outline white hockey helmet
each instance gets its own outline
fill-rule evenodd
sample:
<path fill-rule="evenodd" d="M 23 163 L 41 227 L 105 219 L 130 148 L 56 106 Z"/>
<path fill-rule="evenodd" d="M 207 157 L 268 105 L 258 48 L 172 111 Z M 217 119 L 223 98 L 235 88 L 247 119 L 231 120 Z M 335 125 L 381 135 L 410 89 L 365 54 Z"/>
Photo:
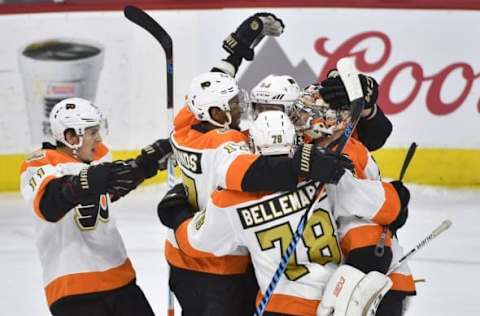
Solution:
<path fill-rule="evenodd" d="M 97 126 L 102 126 L 105 122 L 102 115 L 96 106 L 89 101 L 81 98 L 68 98 L 61 101 L 54 106 L 49 116 L 51 128 L 53 138 L 58 141 L 63 143 L 68 147 L 75 150 L 81 147 L 83 142 L 83 136 L 86 128 Z M 73 145 L 68 143 L 65 138 L 65 131 L 68 129 L 73 129 L 80 138 L 79 144 Z"/>
<path fill-rule="evenodd" d="M 228 127 L 232 120 L 230 113 L 230 108 L 229 101 L 239 94 L 239 88 L 235 79 L 228 75 L 220 72 L 210 72 L 201 74 L 194 78 L 191 83 L 189 93 L 187 97 L 187 105 L 196 118 L 201 121 L 207 121 L 216 126 L 223 127 Z M 213 119 L 210 114 L 210 109 L 215 107 L 218 108 L 226 113 L 228 120 L 226 124 L 222 124 L 214 120 Z"/>
<path fill-rule="evenodd" d="M 252 149 L 256 154 L 267 155 L 286 155 L 292 152 L 296 137 L 295 128 L 286 113 L 279 111 L 266 111 L 259 113 L 249 130 L 250 144 Z"/>
<path fill-rule="evenodd" d="M 253 109 L 255 112 L 255 104 L 263 104 L 280 105 L 285 113 L 290 113 L 294 103 L 298 98 L 300 96 L 301 90 L 295 79 L 287 75 L 269 75 L 258 83 L 252 90 L 250 98 L 252 103 Z"/>

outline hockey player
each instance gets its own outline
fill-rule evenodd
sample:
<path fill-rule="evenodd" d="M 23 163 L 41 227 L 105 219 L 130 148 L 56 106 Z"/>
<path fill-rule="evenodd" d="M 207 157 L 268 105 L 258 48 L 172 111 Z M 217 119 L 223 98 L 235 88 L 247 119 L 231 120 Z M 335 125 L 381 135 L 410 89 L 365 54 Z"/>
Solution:
<path fill-rule="evenodd" d="M 349 205 L 337 191 L 344 192 L 344 186 L 348 184 L 344 181 L 337 186 L 327 186 L 327 193 L 333 199 L 338 198 L 335 214 L 339 228 L 342 251 L 346 258 L 346 263 L 366 273 L 373 271 L 386 273 L 392 262 L 392 255 L 395 263 L 402 254 L 396 238 L 388 237 L 384 254 L 379 256 L 374 255 L 374 250 L 383 229 L 381 225 L 387 225 L 393 232 L 404 225 L 408 214 L 409 192 L 402 182 L 396 181 L 389 183 L 384 183 L 381 189 L 385 194 L 385 201 L 391 201 L 382 206 L 383 213 L 370 215 L 352 212 L 356 207 L 354 203 Z M 319 92 L 323 89 L 317 85 L 312 85 L 306 89 L 305 93 L 296 104 L 296 109 L 292 112 L 296 120 L 297 129 L 303 132 L 307 141 L 322 146 L 334 142 L 343 131 L 342 125 L 336 124 L 342 120 L 343 107 L 339 105 L 334 107 L 341 111 L 334 110 L 322 97 Z M 376 315 L 401 315 L 402 303 L 405 296 L 415 294 L 415 286 L 407 266 L 402 264 L 402 267 L 390 275 L 393 282 L 393 288 L 387 295 L 379 307 Z M 356 178 L 366 180 L 371 180 L 373 184 L 380 180 L 380 174 L 377 166 L 365 146 L 353 138 L 348 142 L 344 151 L 354 163 Z"/>
<path fill-rule="evenodd" d="M 32 203 L 35 224 L 36 244 L 42 265 L 46 299 L 51 312 L 56 316 L 94 315 L 98 316 L 133 315 L 154 315 L 152 310 L 141 289 L 136 285 L 135 273 L 110 210 L 110 203 L 131 191 L 144 179 L 156 175 L 159 165 L 172 150 L 168 140 L 160 140 L 149 146 L 134 160 L 110 162 L 111 156 L 100 135 L 102 116 L 96 107 L 86 100 L 78 98 L 68 98 L 53 106 L 50 116 L 51 130 L 57 145 L 45 143 L 42 149 L 33 153 L 21 166 L 21 190 L 23 197 Z"/>
<path fill-rule="evenodd" d="M 227 255 L 245 258 L 250 253 L 261 292 L 265 291 L 269 281 L 280 261 L 280 257 L 284 252 L 303 213 L 313 200 L 318 183 L 306 182 L 298 185 L 297 190 L 273 194 L 237 192 L 229 190 L 218 190 L 213 193 L 206 210 L 195 214 L 193 218 L 182 187 L 176 187 L 168 193 L 158 206 L 159 216 L 164 224 L 174 229 L 177 242 L 183 251 L 193 257 L 208 258 Z M 334 213 L 338 202 L 324 195 L 314 209 L 306 225 L 305 232 L 295 254 L 290 259 L 284 278 L 281 279 L 264 315 L 315 315 L 327 283 L 331 275 L 341 261 L 341 252 L 337 237 Z M 257 153 L 265 155 L 285 155 L 290 153 L 295 136 L 294 128 L 285 114 L 279 111 L 267 111 L 260 114 L 250 130 L 251 144 Z M 383 192 L 381 182 L 363 182 L 356 180 L 350 172 L 346 172 L 339 182 L 346 182 L 341 193 L 342 203 L 349 205 L 355 203 L 355 215 L 361 215 L 386 217 L 393 216 L 381 207 L 383 203 L 389 203 Z M 350 294 L 364 296 L 360 303 L 366 309 L 378 292 L 386 292 L 391 284 L 386 276 L 374 271 L 361 283 L 365 274 L 351 266 L 341 268 L 342 276 L 347 277 L 349 283 L 361 284 L 360 291 L 351 289 Z"/>

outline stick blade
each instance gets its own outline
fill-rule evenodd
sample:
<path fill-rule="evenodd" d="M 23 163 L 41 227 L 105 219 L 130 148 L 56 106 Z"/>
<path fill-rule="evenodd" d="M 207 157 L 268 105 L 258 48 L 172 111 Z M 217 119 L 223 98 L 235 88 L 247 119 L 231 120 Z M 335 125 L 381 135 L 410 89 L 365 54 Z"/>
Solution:
<path fill-rule="evenodd" d="M 357 71 L 354 65 L 354 58 L 350 57 L 345 57 L 340 59 L 337 63 L 337 68 L 341 79 L 344 85 L 348 95 L 351 104 L 352 114 L 352 119 L 359 117 L 365 106 L 365 102 L 363 96 L 363 92 L 359 76 Z"/>
<path fill-rule="evenodd" d="M 151 34 L 160 43 L 164 50 L 166 55 L 167 59 L 171 59 L 173 47 L 172 40 L 169 34 L 149 15 L 146 12 L 139 8 L 131 5 L 127 5 L 124 9 L 124 14 L 127 19 L 141 27 Z"/>

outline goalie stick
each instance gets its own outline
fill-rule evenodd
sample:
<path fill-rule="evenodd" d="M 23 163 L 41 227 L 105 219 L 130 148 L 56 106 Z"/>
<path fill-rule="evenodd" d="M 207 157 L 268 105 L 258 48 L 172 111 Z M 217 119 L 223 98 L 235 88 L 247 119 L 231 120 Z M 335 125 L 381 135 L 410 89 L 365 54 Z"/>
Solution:
<path fill-rule="evenodd" d="M 335 151 L 337 155 L 341 154 L 354 129 L 361 117 L 362 111 L 365 105 L 362 88 L 358 74 L 353 65 L 353 58 L 343 58 L 338 61 L 337 66 L 341 79 L 345 86 L 351 104 L 352 112 L 349 124 L 340 138 Z M 262 299 L 256 309 L 254 316 L 262 316 L 267 305 L 270 300 L 273 293 L 287 267 L 288 261 L 294 252 L 299 241 L 302 237 L 309 214 L 320 199 L 324 190 L 324 185 L 322 182 L 316 190 L 315 199 L 310 204 L 300 220 L 293 237 L 281 259 L 280 263 L 277 268 L 268 286 Z"/>
<path fill-rule="evenodd" d="M 144 29 L 155 38 L 162 47 L 164 51 L 166 59 L 166 71 L 167 93 L 167 113 L 168 121 L 173 125 L 173 45 L 171 37 L 153 18 L 140 8 L 128 5 L 124 9 L 124 14 L 127 19 Z M 167 179 L 168 187 L 171 188 L 175 185 L 174 164 L 173 158 L 169 158 L 167 166 L 167 173 L 168 177 Z M 174 316 L 174 295 L 169 287 L 168 296 L 168 316 Z"/>
<path fill-rule="evenodd" d="M 402 167 L 400 172 L 399 181 L 402 181 L 406 172 L 407 169 L 415 153 L 417 147 L 418 147 L 416 143 L 414 141 L 410 146 L 405 157 Z M 388 231 L 388 227 L 384 226 L 383 230 L 380 236 L 380 239 L 375 248 L 374 253 L 377 257 L 380 257 L 384 255 L 384 253 L 385 243 Z"/>
<path fill-rule="evenodd" d="M 405 261 L 409 259 L 418 251 L 426 245 L 443 232 L 450 228 L 452 224 L 452 220 L 446 219 L 448 220 L 445 220 L 436 228 L 428 235 L 423 239 L 413 248 L 406 254 L 401 258 L 398 261 L 398 262 L 391 266 L 387 273 L 387 275 L 391 274 L 394 271 L 400 267 Z"/>

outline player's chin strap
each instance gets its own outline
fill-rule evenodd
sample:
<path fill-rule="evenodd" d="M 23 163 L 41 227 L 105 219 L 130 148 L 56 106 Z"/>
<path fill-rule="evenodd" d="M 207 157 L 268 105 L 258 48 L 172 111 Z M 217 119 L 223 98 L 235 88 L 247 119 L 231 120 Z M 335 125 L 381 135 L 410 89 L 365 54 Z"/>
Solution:
<path fill-rule="evenodd" d="M 73 144 L 73 145 L 67 142 L 68 141 L 63 142 L 67 147 L 71 149 L 73 154 L 75 158 L 79 159 L 78 152 L 78 150 L 82 147 L 83 143 L 83 136 L 81 135 L 79 135 L 79 143 L 77 144 Z"/>
<path fill-rule="evenodd" d="M 316 315 L 319 316 L 374 316 L 379 302 L 392 286 L 392 281 L 385 275 L 377 271 L 373 271 L 366 274 L 359 270 L 349 265 L 342 265 L 336 270 L 327 283 L 321 303 L 318 308 Z"/>

